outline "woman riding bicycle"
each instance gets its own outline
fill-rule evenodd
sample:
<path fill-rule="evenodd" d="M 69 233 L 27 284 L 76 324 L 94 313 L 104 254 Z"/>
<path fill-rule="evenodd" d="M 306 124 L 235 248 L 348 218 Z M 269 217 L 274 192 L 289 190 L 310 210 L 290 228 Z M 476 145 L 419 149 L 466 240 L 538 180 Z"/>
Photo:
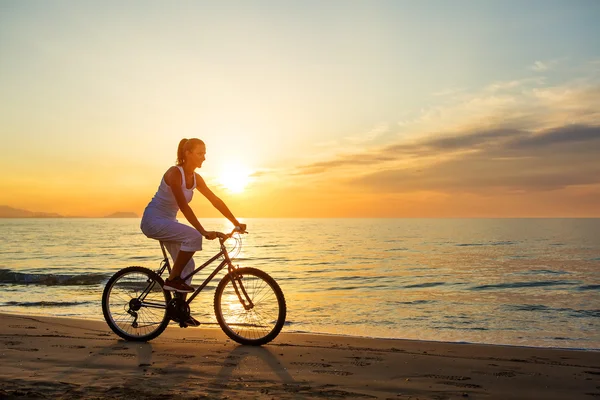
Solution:
<path fill-rule="evenodd" d="M 183 139 L 179 144 L 177 154 L 177 165 L 170 168 L 165 172 L 156 193 L 144 211 L 140 227 L 146 236 L 160 241 L 174 260 L 173 267 L 167 280 L 163 281 L 163 274 L 171 266 L 165 253 L 159 269 L 154 271 L 141 266 L 132 266 L 119 270 L 107 281 L 102 296 L 102 310 L 104 317 L 112 331 L 126 340 L 145 341 L 154 339 L 164 331 L 172 320 L 182 327 L 201 325 L 190 314 L 190 303 L 222 269 L 226 271 L 215 288 L 214 297 L 214 310 L 216 321 L 229 338 L 243 345 L 262 345 L 270 342 L 279 334 L 285 323 L 287 308 L 284 295 L 279 285 L 269 274 L 257 268 L 234 266 L 224 242 L 235 233 L 245 233 L 246 225 L 240 224 L 222 200 L 211 191 L 195 169 L 200 168 L 205 160 L 206 146 L 200 139 Z M 192 198 L 194 189 L 198 189 L 236 228 L 228 235 L 204 229 L 188 204 Z M 220 249 L 217 254 L 196 269 L 192 258 L 195 252 L 202 249 L 202 241 L 204 237 L 211 240 L 219 237 Z M 192 276 L 217 260 L 221 262 L 187 300 L 186 294 L 195 290 L 190 286 Z M 175 217 L 180 209 L 192 227 L 178 222 Z M 236 238 L 236 243 L 241 244 L 240 239 Z"/>
<path fill-rule="evenodd" d="M 246 225 L 239 223 L 223 201 L 210 190 L 200 175 L 194 171 L 201 166 L 205 159 L 206 147 L 202 140 L 194 138 L 180 140 L 177 152 L 177 165 L 169 168 L 164 174 L 156 194 L 145 209 L 141 222 L 141 230 L 148 237 L 163 242 L 174 261 L 173 267 L 170 274 L 163 287 L 166 290 L 184 293 L 194 292 L 191 286 L 191 277 L 185 281 L 181 278 L 190 274 L 195 268 L 193 257 L 194 253 L 202 249 L 202 237 L 212 240 L 218 237 L 218 232 L 205 230 L 198 220 L 188 203 L 192 200 L 194 188 L 203 194 L 211 203 L 219 211 L 243 233 L 246 229 Z M 179 209 L 193 227 L 177 222 L 176 216 Z"/>

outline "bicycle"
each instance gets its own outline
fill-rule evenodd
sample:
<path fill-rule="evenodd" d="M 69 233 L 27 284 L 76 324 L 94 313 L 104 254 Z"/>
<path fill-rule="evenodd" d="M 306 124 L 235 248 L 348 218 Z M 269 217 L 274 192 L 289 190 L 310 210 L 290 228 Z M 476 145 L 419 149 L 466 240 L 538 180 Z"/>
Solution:
<path fill-rule="evenodd" d="M 115 273 L 106 283 L 102 297 L 102 307 L 105 320 L 114 333 L 126 340 L 144 342 L 156 338 L 164 331 L 171 321 L 179 322 L 180 327 L 186 327 L 185 322 L 190 316 L 190 304 L 196 297 L 221 270 L 227 266 L 227 272 L 218 284 L 214 294 L 214 311 L 218 324 L 228 337 L 241 344 L 259 346 L 270 342 L 280 333 L 286 318 L 286 303 L 283 292 L 275 280 L 265 272 L 255 268 L 234 266 L 224 242 L 233 237 L 237 241 L 231 250 L 239 252 L 241 248 L 241 240 L 235 228 L 230 234 L 219 233 L 220 250 L 217 254 L 182 279 L 187 279 L 222 257 L 222 261 L 187 300 L 177 292 L 173 297 L 170 292 L 163 290 L 164 281 L 161 276 L 165 270 L 171 273 L 171 267 L 164 244 L 160 242 L 162 252 L 164 257 L 157 272 L 141 266 L 130 266 Z"/>

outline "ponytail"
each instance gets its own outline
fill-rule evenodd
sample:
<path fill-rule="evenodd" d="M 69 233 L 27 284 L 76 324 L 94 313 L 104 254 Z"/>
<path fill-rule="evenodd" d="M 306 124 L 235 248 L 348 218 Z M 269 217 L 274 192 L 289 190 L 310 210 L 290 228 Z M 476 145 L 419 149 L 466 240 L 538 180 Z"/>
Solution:
<path fill-rule="evenodd" d="M 205 146 L 204 142 L 202 140 L 195 138 L 189 139 L 183 138 L 179 143 L 177 151 L 177 156 L 176 165 L 181 166 L 184 164 L 185 160 L 186 151 L 192 151 L 196 146 L 200 145 Z"/>
<path fill-rule="evenodd" d="M 186 145 L 189 140 L 185 138 L 179 142 L 179 143 L 177 151 L 177 156 L 176 165 L 179 166 L 183 165 L 183 164 L 185 160 L 185 150 Z"/>

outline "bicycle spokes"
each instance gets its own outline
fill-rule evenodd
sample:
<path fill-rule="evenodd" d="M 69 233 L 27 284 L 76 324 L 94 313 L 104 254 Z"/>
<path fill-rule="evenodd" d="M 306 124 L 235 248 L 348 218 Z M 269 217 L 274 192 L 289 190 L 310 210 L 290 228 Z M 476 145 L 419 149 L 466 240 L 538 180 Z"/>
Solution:
<path fill-rule="evenodd" d="M 125 338 L 135 340 L 141 340 L 151 336 L 160 329 L 164 329 L 165 323 L 167 296 L 163 290 L 154 273 L 141 267 L 130 267 L 115 275 L 107 284 L 103 297 L 103 309 L 105 317 L 115 332 Z"/>
<path fill-rule="evenodd" d="M 215 310 L 218 322 L 229 337 L 243 344 L 253 344 L 257 345 L 266 343 L 276 336 L 281 329 L 285 318 L 285 301 L 279 287 L 272 278 L 262 271 L 251 268 L 241 268 L 233 273 L 227 274 L 219 285 L 215 294 Z"/>

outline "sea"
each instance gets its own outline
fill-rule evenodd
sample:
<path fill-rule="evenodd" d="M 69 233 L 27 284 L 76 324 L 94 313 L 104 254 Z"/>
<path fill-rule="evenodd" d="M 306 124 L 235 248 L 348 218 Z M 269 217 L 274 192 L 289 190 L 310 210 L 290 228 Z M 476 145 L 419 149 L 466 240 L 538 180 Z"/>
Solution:
<path fill-rule="evenodd" d="M 600 219 L 265 219 L 245 219 L 250 233 L 244 236 L 234 264 L 260 268 L 275 278 L 285 293 L 288 311 L 284 332 L 304 332 L 382 338 L 393 338 L 559 348 L 600 350 Z M 139 219 L 27 218 L 23 219 L 0 219 L 0 312 L 36 316 L 55 316 L 102 320 L 101 295 L 105 284 L 112 274 L 127 266 L 138 265 L 157 270 L 162 259 L 159 243 L 144 236 L 139 229 Z M 204 326 L 217 328 L 212 306 L 213 292 L 223 272 L 192 302 L 192 313 Z M 203 251 L 195 255 L 197 266 L 218 252 L 218 242 L 205 241 Z M 225 219 L 205 219 L 201 220 L 206 229 L 227 231 L 232 227 Z M 200 284 L 208 274 L 203 271 L 195 277 L 194 284 Z"/>

